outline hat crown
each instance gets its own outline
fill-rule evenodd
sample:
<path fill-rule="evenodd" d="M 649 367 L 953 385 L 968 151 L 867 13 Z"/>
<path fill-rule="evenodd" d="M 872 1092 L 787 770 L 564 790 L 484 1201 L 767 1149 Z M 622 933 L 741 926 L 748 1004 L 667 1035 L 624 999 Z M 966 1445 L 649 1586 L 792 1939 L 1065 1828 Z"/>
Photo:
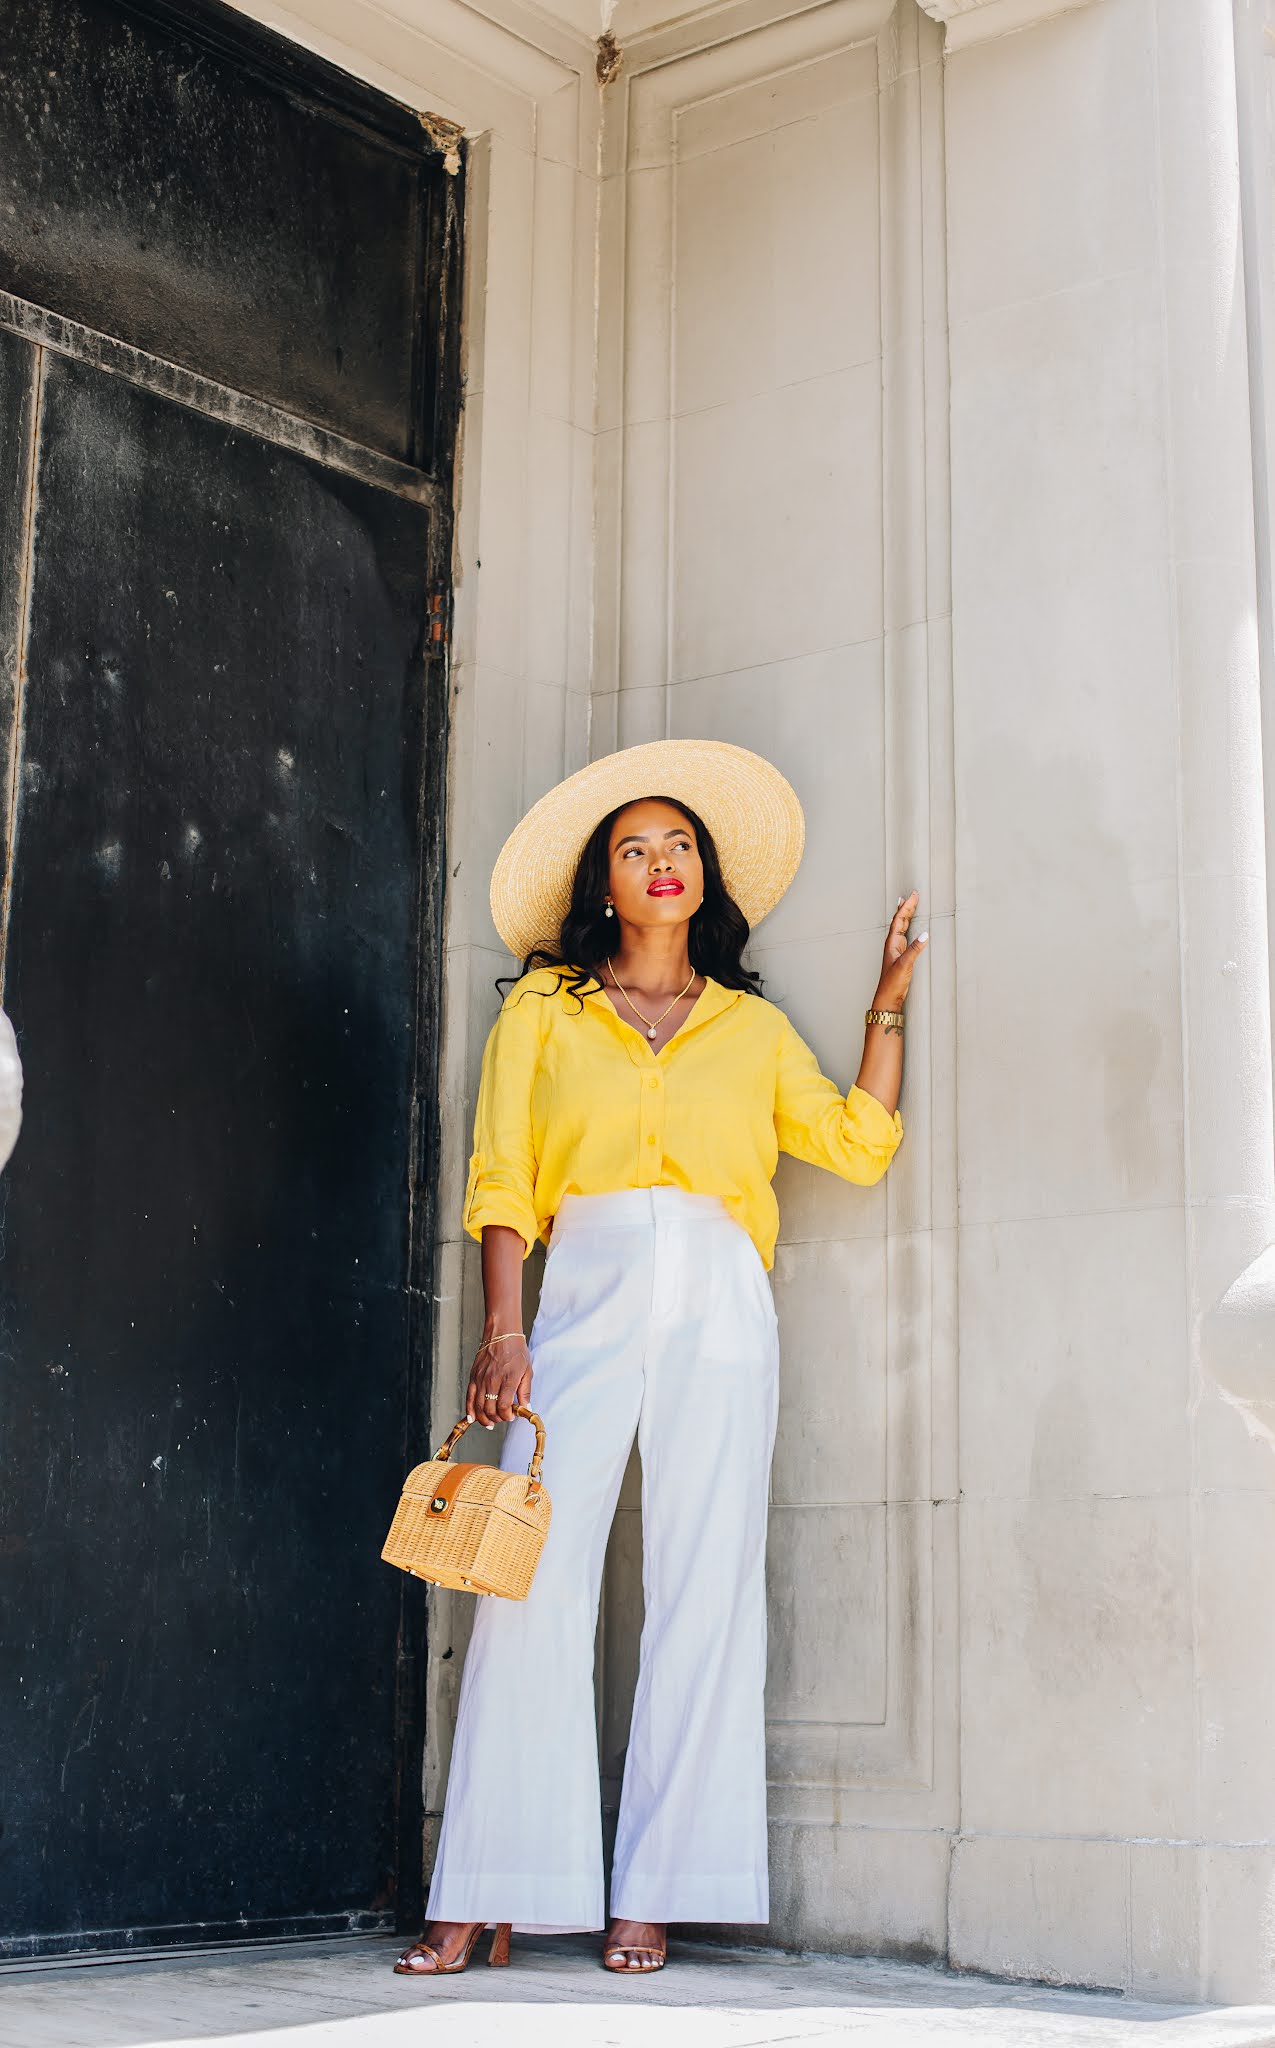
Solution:
<path fill-rule="evenodd" d="M 508 836 L 495 863 L 491 885 L 491 913 L 502 942 L 520 962 L 537 946 L 557 944 L 581 854 L 601 820 L 627 803 L 658 795 L 682 802 L 703 819 L 717 849 L 724 885 L 752 928 L 774 907 L 795 875 L 804 847 L 804 814 L 793 787 L 777 767 L 757 753 L 724 741 L 676 739 L 641 743 L 609 754 L 568 776 L 534 804 Z"/>

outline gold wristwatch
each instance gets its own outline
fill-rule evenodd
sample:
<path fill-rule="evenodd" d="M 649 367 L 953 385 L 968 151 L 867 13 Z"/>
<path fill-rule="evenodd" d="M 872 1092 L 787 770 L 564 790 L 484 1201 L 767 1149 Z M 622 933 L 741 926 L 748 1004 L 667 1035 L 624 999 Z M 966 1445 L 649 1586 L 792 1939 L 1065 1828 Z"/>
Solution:
<path fill-rule="evenodd" d="M 902 1010 L 890 1010 L 871 1008 L 865 1012 L 865 1025 L 880 1024 L 894 1024 L 899 1030 L 903 1028 L 904 1019 Z"/>

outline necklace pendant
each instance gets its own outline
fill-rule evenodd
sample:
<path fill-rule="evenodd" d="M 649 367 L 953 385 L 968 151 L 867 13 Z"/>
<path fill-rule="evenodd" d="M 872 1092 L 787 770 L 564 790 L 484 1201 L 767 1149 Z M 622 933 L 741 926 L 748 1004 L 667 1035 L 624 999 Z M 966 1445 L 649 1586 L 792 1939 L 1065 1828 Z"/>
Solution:
<path fill-rule="evenodd" d="M 654 1040 L 657 1034 L 655 1025 L 648 1028 L 647 1035 L 649 1039 Z"/>

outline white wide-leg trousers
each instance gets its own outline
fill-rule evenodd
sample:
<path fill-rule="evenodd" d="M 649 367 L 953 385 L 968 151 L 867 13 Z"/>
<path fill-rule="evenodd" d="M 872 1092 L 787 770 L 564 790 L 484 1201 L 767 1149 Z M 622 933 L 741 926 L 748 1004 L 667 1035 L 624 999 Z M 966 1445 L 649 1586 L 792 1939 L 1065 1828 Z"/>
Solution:
<path fill-rule="evenodd" d="M 550 1529 L 527 1601 L 479 1598 L 462 1679 L 448 1789 L 428 1905 L 430 1920 L 511 1921 L 525 1932 L 587 1931 L 605 1925 L 601 1818 L 593 1678 L 594 1642 L 605 1546 L 635 1431 L 642 1461 L 644 1627 L 613 1864 L 611 1914 L 634 1920 L 764 1922 L 768 1919 L 764 1713 L 766 1630 L 764 1563 L 769 1474 L 779 1393 L 777 1325 L 768 1275 L 753 1242 L 716 1198 L 657 1188 L 564 1199 L 553 1228 L 537 1316 L 529 1340 L 534 1370 L 531 1403 L 546 1423 L 545 1480 L 553 1505 Z M 530 1424 L 516 1419 L 505 1435 L 503 1467 L 525 1468 L 535 1441 Z"/>

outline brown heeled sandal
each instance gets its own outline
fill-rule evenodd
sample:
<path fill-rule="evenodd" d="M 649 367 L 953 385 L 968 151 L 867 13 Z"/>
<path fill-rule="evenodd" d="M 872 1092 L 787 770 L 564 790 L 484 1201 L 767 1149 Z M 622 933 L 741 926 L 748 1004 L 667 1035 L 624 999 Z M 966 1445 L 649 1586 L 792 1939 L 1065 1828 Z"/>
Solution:
<path fill-rule="evenodd" d="M 433 1947 L 422 1939 L 405 1949 L 393 1967 L 395 1973 L 423 1978 L 441 1974 L 457 1974 L 467 1967 L 474 1948 L 487 1923 L 478 1923 L 474 1927 L 461 1953 L 452 1962 L 444 1962 Z M 500 1967 L 509 1966 L 511 1923 L 496 1923 L 488 1956 L 488 1966 Z M 417 1970 L 406 1959 L 417 1954 L 431 1957 L 434 1968 Z"/>

